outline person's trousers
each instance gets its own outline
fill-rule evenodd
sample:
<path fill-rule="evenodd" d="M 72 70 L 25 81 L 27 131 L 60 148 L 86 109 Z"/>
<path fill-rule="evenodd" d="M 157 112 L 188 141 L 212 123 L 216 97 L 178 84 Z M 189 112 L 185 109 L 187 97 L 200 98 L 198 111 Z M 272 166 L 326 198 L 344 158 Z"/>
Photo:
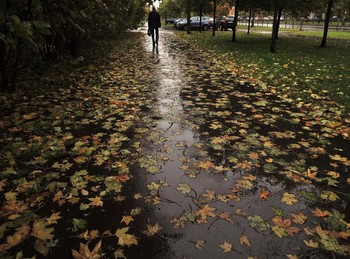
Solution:
<path fill-rule="evenodd" d="M 151 32 L 151 34 L 153 47 L 154 49 L 155 45 L 156 43 L 158 47 L 159 33 L 159 28 L 150 28 Z"/>

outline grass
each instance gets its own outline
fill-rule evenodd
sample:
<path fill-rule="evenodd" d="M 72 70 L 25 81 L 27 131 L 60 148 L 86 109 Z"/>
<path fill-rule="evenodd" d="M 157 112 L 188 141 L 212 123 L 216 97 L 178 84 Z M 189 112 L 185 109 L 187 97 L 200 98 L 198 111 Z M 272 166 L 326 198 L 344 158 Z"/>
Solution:
<path fill-rule="evenodd" d="M 212 38 L 211 33 L 202 33 L 194 32 L 190 35 L 180 31 L 175 33 L 181 37 L 192 43 L 198 44 L 200 47 L 219 55 L 239 69 L 240 73 L 246 76 L 256 78 L 269 85 L 279 88 L 283 91 L 287 91 L 291 96 L 296 98 L 300 97 L 307 102 L 312 93 L 318 96 L 328 97 L 344 108 L 346 113 L 350 113 L 350 68 L 349 64 L 350 56 L 350 33 L 344 32 L 330 31 L 327 43 L 327 48 L 320 48 L 323 31 L 307 32 L 300 31 L 297 29 L 285 29 L 281 28 L 279 38 L 277 42 L 277 53 L 269 53 L 271 38 L 271 33 L 262 33 L 261 28 L 255 27 L 251 34 L 247 35 L 246 31 L 237 31 L 237 42 L 231 42 L 232 31 L 220 31 L 216 32 L 216 36 Z"/>

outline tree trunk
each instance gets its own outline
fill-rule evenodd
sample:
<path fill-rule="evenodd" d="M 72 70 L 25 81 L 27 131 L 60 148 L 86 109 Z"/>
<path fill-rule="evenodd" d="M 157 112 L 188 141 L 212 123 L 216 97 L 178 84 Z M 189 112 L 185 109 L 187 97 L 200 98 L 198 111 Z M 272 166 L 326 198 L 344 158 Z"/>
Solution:
<path fill-rule="evenodd" d="M 270 50 L 270 52 L 275 53 L 276 51 L 276 43 L 277 27 L 277 18 L 278 12 L 277 8 L 275 8 L 274 13 L 273 23 L 272 34 Z"/>
<path fill-rule="evenodd" d="M 199 10 L 200 14 L 200 21 L 199 32 L 203 31 L 202 30 L 202 4 L 200 4 L 200 12 Z"/>
<path fill-rule="evenodd" d="M 284 8 L 279 8 L 278 13 L 276 28 L 276 39 L 278 39 L 279 30 L 280 26 L 280 21 L 283 9 Z"/>
<path fill-rule="evenodd" d="M 214 7 L 213 14 L 214 17 L 213 18 L 213 29 L 212 36 L 215 36 L 216 24 L 216 14 L 217 2 L 218 1 L 214 0 L 214 4 L 213 9 Z"/>
<path fill-rule="evenodd" d="M 187 11 L 186 9 L 187 13 L 187 34 L 191 34 L 191 11 L 190 4 L 191 6 L 190 0 L 187 0 Z"/>
<path fill-rule="evenodd" d="M 250 27 L 251 22 L 252 12 L 251 7 L 249 11 L 248 28 L 247 33 L 249 35 L 250 34 L 250 30 L 251 26 Z"/>
<path fill-rule="evenodd" d="M 331 11 L 334 0 L 329 0 L 328 3 L 326 16 L 324 28 L 323 38 L 321 44 L 320 48 L 321 47 L 326 47 L 326 43 L 327 39 L 328 29 L 331 15 Z"/>
<path fill-rule="evenodd" d="M 238 16 L 239 0 L 236 0 L 235 9 L 235 14 L 233 27 L 232 42 L 235 42 L 236 40 L 236 34 L 237 26 Z"/>

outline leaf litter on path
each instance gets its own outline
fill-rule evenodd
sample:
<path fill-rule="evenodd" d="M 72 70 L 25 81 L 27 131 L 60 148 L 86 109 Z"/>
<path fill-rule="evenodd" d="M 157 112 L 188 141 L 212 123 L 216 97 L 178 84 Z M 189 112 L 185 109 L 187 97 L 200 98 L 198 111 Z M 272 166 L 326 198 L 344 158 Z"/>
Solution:
<path fill-rule="evenodd" d="M 169 34 L 162 34 L 159 53 L 151 52 L 147 44 L 141 53 L 138 48 L 145 40 L 144 34 L 130 33 L 126 42 L 118 42 L 117 47 L 105 57 L 71 72 L 71 84 L 63 85 L 59 75 L 49 74 L 33 84 L 49 84 L 56 81 L 58 86 L 50 91 L 21 91 L 13 95 L 6 95 L 1 104 L 1 201 L 0 252 L 5 256 L 13 255 L 30 257 L 39 254 L 53 258 L 83 258 L 83 254 L 100 258 L 137 258 L 142 254 L 143 258 L 254 258 L 305 257 L 315 255 L 325 259 L 331 254 L 340 258 L 349 255 L 350 226 L 349 221 L 349 125 L 341 120 L 337 111 L 306 110 L 289 99 L 258 85 L 253 81 L 234 76 L 219 59 Z"/>

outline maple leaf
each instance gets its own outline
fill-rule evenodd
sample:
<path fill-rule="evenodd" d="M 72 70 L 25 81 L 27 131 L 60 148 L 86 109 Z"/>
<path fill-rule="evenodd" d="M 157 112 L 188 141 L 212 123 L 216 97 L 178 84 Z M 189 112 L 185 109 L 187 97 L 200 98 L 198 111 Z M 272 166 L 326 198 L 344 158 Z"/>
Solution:
<path fill-rule="evenodd" d="M 19 244 L 27 238 L 30 231 L 30 227 L 26 224 L 22 224 L 13 235 L 7 237 L 6 242 L 7 240 L 7 243 L 2 245 L 2 250 L 0 245 L 0 251 L 2 251 L 7 250 Z"/>
<path fill-rule="evenodd" d="M 134 221 L 133 217 L 129 215 L 130 216 L 123 216 L 121 222 L 123 222 L 127 225 L 130 225 L 128 224 L 132 221 Z"/>
<path fill-rule="evenodd" d="M 285 230 L 285 229 L 279 226 L 276 225 L 272 227 L 272 229 L 277 236 L 281 238 L 286 237 L 284 236 L 288 236 L 288 235 Z"/>
<path fill-rule="evenodd" d="M 116 234 L 115 234 L 118 238 L 118 244 L 122 246 L 126 246 L 137 245 L 138 243 L 138 242 L 137 238 L 133 235 L 127 233 L 127 232 L 129 229 L 129 227 L 124 227 L 126 228 L 117 229 Z"/>
<path fill-rule="evenodd" d="M 157 222 L 155 225 L 151 225 L 147 224 L 147 230 L 143 231 L 143 233 L 147 235 L 149 237 L 154 235 L 160 231 L 161 229 L 160 225 Z"/>
<path fill-rule="evenodd" d="M 325 200 L 335 201 L 340 198 L 339 197 L 339 196 L 333 192 L 331 191 L 322 191 L 321 194 L 321 198 Z"/>
<path fill-rule="evenodd" d="M 240 238 L 240 244 L 242 245 L 246 245 L 250 247 L 251 246 L 248 236 L 244 234 L 242 234 Z"/>
<path fill-rule="evenodd" d="M 98 206 L 103 206 L 103 200 L 102 202 L 101 197 L 97 197 L 97 196 L 93 198 L 88 198 L 91 202 L 87 205 L 91 206 L 95 206 L 93 207 Z"/>
<path fill-rule="evenodd" d="M 37 219 L 39 220 L 35 220 L 33 224 L 32 235 L 33 236 L 39 239 L 44 240 L 49 240 L 53 239 L 54 235 L 52 233 L 54 230 L 54 228 L 47 228 L 47 224 L 45 219 Z"/>
<path fill-rule="evenodd" d="M 323 211 L 318 208 L 316 208 L 316 209 L 312 211 L 314 215 L 314 216 L 319 217 L 328 217 L 330 214 L 330 212 L 326 210 L 324 211 Z"/>
<path fill-rule="evenodd" d="M 223 244 L 219 244 L 218 246 L 223 249 L 224 254 L 225 253 L 233 251 L 232 250 L 232 244 L 231 244 L 226 241 L 225 240 Z"/>
<path fill-rule="evenodd" d="M 55 224 L 58 222 L 56 221 L 60 219 L 63 217 L 59 216 L 60 212 L 56 213 L 52 213 L 52 215 L 48 218 L 46 220 L 47 224 Z"/>
<path fill-rule="evenodd" d="M 307 241 L 309 240 L 304 240 L 305 245 L 312 248 L 318 248 L 319 247 L 319 243 L 312 240 Z"/>
<path fill-rule="evenodd" d="M 304 224 L 306 222 L 307 218 L 307 217 L 304 213 L 300 211 L 299 214 L 295 214 L 291 213 L 291 214 L 293 218 L 293 222 L 297 223 L 298 224 Z"/>
<path fill-rule="evenodd" d="M 295 233 L 299 233 L 301 231 L 300 229 L 296 227 L 292 227 L 291 224 L 291 220 L 289 219 L 285 219 L 285 220 L 280 217 L 275 217 L 274 216 L 273 221 L 279 228 L 274 228 L 276 229 L 273 229 L 277 235 L 280 234 L 282 235 L 282 231 L 280 231 L 279 227 L 280 228 L 282 228 L 285 232 L 287 234 L 291 236 L 294 236 Z"/>
<path fill-rule="evenodd" d="M 5 180 L 0 181 L 0 192 L 2 192 L 4 187 L 7 185 L 5 184 L 7 180 L 8 179 L 3 179 Z"/>
<path fill-rule="evenodd" d="M 260 199 L 268 200 L 267 199 L 269 198 L 270 192 L 269 190 L 265 189 L 263 190 L 261 190 L 259 194 Z"/>
<path fill-rule="evenodd" d="M 217 209 L 209 206 L 210 205 L 206 205 L 199 210 L 197 215 L 201 217 L 198 219 L 197 220 L 198 223 L 207 223 L 207 217 L 214 217 L 216 216 L 215 213 L 212 212 L 216 210 Z"/>
<path fill-rule="evenodd" d="M 184 183 L 179 183 L 176 189 L 179 191 L 181 191 L 181 193 L 186 194 L 190 193 L 191 192 L 191 188 L 188 184 Z"/>
<path fill-rule="evenodd" d="M 204 191 L 206 192 L 201 195 L 202 196 L 208 201 L 212 201 L 215 197 L 215 192 L 211 190 L 206 190 Z"/>
<path fill-rule="evenodd" d="M 101 251 L 102 240 L 100 240 L 95 246 L 91 252 L 87 244 L 84 244 L 80 243 L 80 247 L 79 251 L 73 250 L 72 251 L 72 255 L 74 259 L 98 259 L 103 258 L 103 253 L 102 255 L 100 249 Z"/>
<path fill-rule="evenodd" d="M 198 249 L 202 249 L 204 246 L 206 242 L 207 241 L 201 240 L 199 240 L 195 243 L 195 247 Z"/>
<path fill-rule="evenodd" d="M 292 194 L 285 192 L 283 195 L 283 196 L 281 200 L 283 202 L 289 205 L 293 205 L 293 204 L 298 202 L 298 200 L 297 200 L 295 195 L 293 194 Z"/>
<path fill-rule="evenodd" d="M 199 162 L 198 165 L 199 168 L 202 168 L 207 170 L 208 169 L 214 167 L 214 164 L 212 162 L 208 161 L 201 161 L 203 162 Z"/>
<path fill-rule="evenodd" d="M 221 213 L 217 213 L 217 215 L 218 217 L 227 221 L 233 224 L 234 223 L 232 219 L 231 218 L 231 214 L 228 212 L 219 212 Z"/>

